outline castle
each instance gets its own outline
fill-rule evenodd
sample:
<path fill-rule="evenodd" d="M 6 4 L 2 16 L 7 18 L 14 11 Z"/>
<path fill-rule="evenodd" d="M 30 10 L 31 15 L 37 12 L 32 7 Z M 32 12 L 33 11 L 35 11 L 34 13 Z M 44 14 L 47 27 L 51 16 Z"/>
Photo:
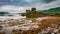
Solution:
<path fill-rule="evenodd" d="M 37 16 L 37 13 L 36 8 L 32 8 L 31 10 L 26 10 L 26 17 L 31 18 L 29 17 L 33 18 Z"/>
<path fill-rule="evenodd" d="M 36 8 L 32 8 L 31 10 L 26 10 L 26 13 L 32 12 L 36 12 Z"/>

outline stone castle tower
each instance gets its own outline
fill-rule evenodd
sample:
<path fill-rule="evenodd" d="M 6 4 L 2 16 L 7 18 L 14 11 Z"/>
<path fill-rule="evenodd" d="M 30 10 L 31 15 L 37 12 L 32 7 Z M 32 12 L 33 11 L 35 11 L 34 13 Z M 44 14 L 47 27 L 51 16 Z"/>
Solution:
<path fill-rule="evenodd" d="M 36 8 L 33 8 L 30 10 L 36 12 Z"/>

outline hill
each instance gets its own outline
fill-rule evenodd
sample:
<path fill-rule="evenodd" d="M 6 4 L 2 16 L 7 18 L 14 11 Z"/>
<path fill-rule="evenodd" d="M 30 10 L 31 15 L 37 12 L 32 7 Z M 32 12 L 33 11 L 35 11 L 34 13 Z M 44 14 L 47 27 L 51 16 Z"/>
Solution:
<path fill-rule="evenodd" d="M 6 14 L 10 14 L 7 12 L 0 12 L 0 16 L 4 16 Z"/>
<path fill-rule="evenodd" d="M 60 7 L 56 7 L 58 8 L 52 8 L 48 10 L 39 11 L 39 12 L 44 13 L 60 13 Z"/>

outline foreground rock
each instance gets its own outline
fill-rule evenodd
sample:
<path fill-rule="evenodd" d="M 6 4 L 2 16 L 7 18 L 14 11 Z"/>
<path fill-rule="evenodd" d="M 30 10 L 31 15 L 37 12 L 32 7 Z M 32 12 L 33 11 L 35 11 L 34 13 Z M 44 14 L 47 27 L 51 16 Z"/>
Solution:
<path fill-rule="evenodd" d="M 4 32 L 5 34 L 38 34 L 40 32 L 45 29 L 49 27 L 51 27 L 52 24 L 58 24 L 60 22 L 60 20 L 56 19 L 55 17 L 42 17 L 42 18 L 6 19 L 6 20 L 0 20 L 0 24 L 3 28 L 2 30 L 0 30 L 1 33 L 3 34 Z M 2 32 L 3 32 L 3 33 Z"/>

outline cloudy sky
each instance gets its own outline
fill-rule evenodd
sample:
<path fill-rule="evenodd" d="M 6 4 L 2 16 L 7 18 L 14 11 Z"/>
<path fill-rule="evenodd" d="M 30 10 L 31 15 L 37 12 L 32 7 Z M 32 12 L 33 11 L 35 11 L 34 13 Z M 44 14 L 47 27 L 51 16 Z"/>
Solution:
<path fill-rule="evenodd" d="M 36 7 L 38 11 L 39 10 L 46 10 L 51 8 L 60 7 L 60 0 L 0 0 L 0 12 L 3 11 L 13 13 L 20 13 L 18 12 L 22 13 L 25 12 L 26 9 L 31 9 L 32 7 Z"/>

